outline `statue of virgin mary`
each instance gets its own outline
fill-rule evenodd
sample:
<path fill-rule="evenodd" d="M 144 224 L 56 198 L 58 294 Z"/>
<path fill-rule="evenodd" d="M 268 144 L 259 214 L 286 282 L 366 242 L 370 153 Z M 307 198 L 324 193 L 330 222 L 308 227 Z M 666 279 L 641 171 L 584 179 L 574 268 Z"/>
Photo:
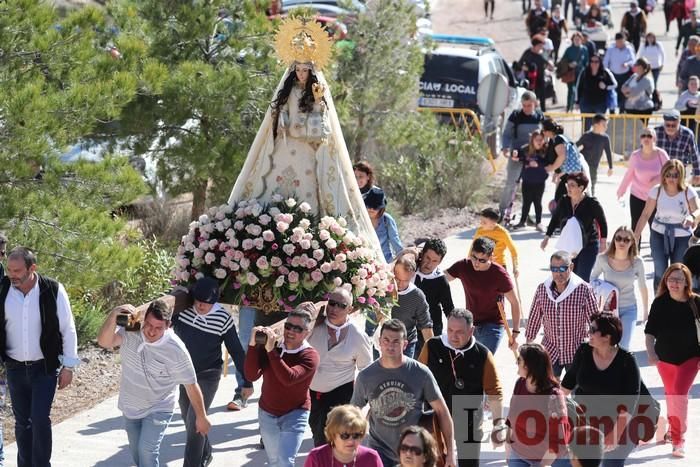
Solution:
<path fill-rule="evenodd" d="M 259 129 L 229 198 L 229 204 L 242 200 L 255 199 L 261 202 L 270 201 L 275 194 L 285 197 L 293 197 L 300 202 L 307 202 L 314 212 L 322 216 L 343 216 L 349 229 L 369 242 L 375 250 L 379 261 L 384 261 L 378 239 L 365 207 L 354 173 L 332 98 L 322 71 L 330 58 L 332 44 L 327 32 L 315 21 L 296 18 L 283 21 L 276 36 L 276 51 L 287 68 L 275 92 L 273 100 Z"/>

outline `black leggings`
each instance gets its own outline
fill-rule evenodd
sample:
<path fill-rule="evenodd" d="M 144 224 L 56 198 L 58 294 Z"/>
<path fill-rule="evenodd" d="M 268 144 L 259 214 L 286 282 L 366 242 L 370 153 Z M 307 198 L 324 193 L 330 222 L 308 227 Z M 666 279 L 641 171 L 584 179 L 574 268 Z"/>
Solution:
<path fill-rule="evenodd" d="M 632 224 L 630 229 L 635 230 L 638 222 L 644 209 L 646 202 L 645 200 L 642 200 L 631 194 L 630 193 L 629 205 Z M 656 210 L 654 210 L 651 215 L 648 221 L 650 229 L 655 216 Z"/>
<path fill-rule="evenodd" d="M 495 4 L 495 0 L 484 0 L 484 10 L 485 14 L 488 18 L 489 15 L 488 10 L 489 3 L 491 6 L 491 12 L 490 16 L 492 19 L 494 12 Z"/>
<path fill-rule="evenodd" d="M 526 183 L 522 182 L 522 209 L 520 221 L 521 224 L 526 222 L 532 204 L 534 204 L 536 221 L 536 224 L 540 224 L 542 217 L 542 199 L 545 188 L 545 182 L 539 183 Z"/>

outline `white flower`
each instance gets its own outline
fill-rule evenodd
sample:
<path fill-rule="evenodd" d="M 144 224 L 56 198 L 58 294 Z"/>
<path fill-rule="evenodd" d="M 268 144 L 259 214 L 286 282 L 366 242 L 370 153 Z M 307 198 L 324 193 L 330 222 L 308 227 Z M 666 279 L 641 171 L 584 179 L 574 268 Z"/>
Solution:
<path fill-rule="evenodd" d="M 272 267 L 278 267 L 282 265 L 283 264 L 282 259 L 276 256 L 274 256 L 270 259 L 270 263 Z"/>
<path fill-rule="evenodd" d="M 275 194 L 271 197 L 271 201 L 275 203 L 277 203 L 283 200 L 283 197 L 279 194 Z"/>
<path fill-rule="evenodd" d="M 285 244 L 284 246 L 283 244 L 282 250 L 289 256 L 290 256 L 295 253 L 296 247 L 292 244 Z"/>
<path fill-rule="evenodd" d="M 224 236 L 228 239 L 230 239 L 235 238 L 236 234 L 234 230 L 229 228 L 229 229 L 225 231 Z"/>
<path fill-rule="evenodd" d="M 361 279 L 365 279 L 367 277 L 368 273 L 366 269 L 362 268 L 360 270 L 359 268 L 358 274 Z"/>
<path fill-rule="evenodd" d="M 274 233 L 270 230 L 266 230 L 262 232 L 262 237 L 264 240 L 269 242 L 274 241 L 275 237 Z"/>
<path fill-rule="evenodd" d="M 279 222 L 277 222 L 277 230 L 282 233 L 283 233 L 289 228 L 289 224 L 281 221 Z"/>
<path fill-rule="evenodd" d="M 332 269 L 331 264 L 327 262 L 325 262 L 320 266 L 320 270 L 325 274 L 329 273 Z"/>
<path fill-rule="evenodd" d="M 204 277 L 204 274 L 201 272 L 197 272 L 195 275 L 195 279 L 199 280 L 200 279 Z"/>
<path fill-rule="evenodd" d="M 253 285 L 257 284 L 259 282 L 259 278 L 254 274 L 252 272 L 248 272 L 246 275 L 246 280 L 248 284 L 252 286 Z"/>
<path fill-rule="evenodd" d="M 339 277 L 335 277 L 333 280 L 333 282 L 336 287 L 340 287 L 343 283 L 342 279 Z"/>
<path fill-rule="evenodd" d="M 249 224 L 245 229 L 248 233 L 254 236 L 258 236 L 262 232 L 262 228 L 259 226 L 255 224 Z"/>
<path fill-rule="evenodd" d="M 193 254 L 194 258 L 201 258 L 204 256 L 204 252 L 202 249 L 196 248 L 193 250 Z"/>
<path fill-rule="evenodd" d="M 318 261 L 320 261 L 324 256 L 324 251 L 320 249 L 315 249 L 312 254 L 314 259 L 315 259 Z"/>
<path fill-rule="evenodd" d="M 253 248 L 254 247 L 253 240 L 251 239 L 244 239 L 242 243 L 242 248 L 245 250 L 249 250 Z"/>
<path fill-rule="evenodd" d="M 245 225 L 244 222 L 239 220 L 234 223 L 234 229 L 239 231 L 244 229 Z"/>
<path fill-rule="evenodd" d="M 263 238 L 259 237 L 258 237 L 253 240 L 253 243 L 256 249 L 261 250 L 264 248 L 264 242 Z"/>
<path fill-rule="evenodd" d="M 258 217 L 262 211 L 262 206 L 256 203 L 251 210 L 251 214 L 255 217 Z"/>
<path fill-rule="evenodd" d="M 244 257 L 245 258 L 240 259 L 239 263 L 241 268 L 245 270 L 246 268 L 247 270 L 250 266 L 250 260 Z"/>
<path fill-rule="evenodd" d="M 269 213 L 273 218 L 279 215 L 281 212 L 278 208 L 274 207 L 271 207 L 268 211 Z M 274 199 L 274 196 L 273 197 Z"/>
<path fill-rule="evenodd" d="M 310 220 L 306 219 L 301 219 L 299 222 L 299 226 L 303 229 L 305 230 L 309 228 L 311 223 Z"/>
<path fill-rule="evenodd" d="M 207 224 L 209 221 L 208 215 L 204 214 L 200 216 L 198 220 L 199 224 L 202 225 Z"/>
<path fill-rule="evenodd" d="M 276 280 L 274 286 L 280 288 L 278 287 L 282 287 L 284 285 L 285 277 L 282 275 L 280 275 Z"/>
<path fill-rule="evenodd" d="M 308 240 L 301 240 L 299 243 L 302 249 L 309 249 L 311 246 L 311 242 Z"/>
<path fill-rule="evenodd" d="M 186 281 L 188 280 L 190 276 L 189 272 L 185 271 L 182 271 L 180 274 L 180 278 L 182 281 Z"/>
<path fill-rule="evenodd" d="M 340 253 L 335 256 L 335 261 L 339 262 L 337 263 L 345 262 L 347 258 L 345 254 L 344 253 Z"/>
<path fill-rule="evenodd" d="M 198 227 L 200 225 L 198 221 L 192 221 L 189 225 L 188 227 L 190 231 L 192 231 Z"/>
<path fill-rule="evenodd" d="M 267 214 L 263 214 L 258 217 L 258 222 L 262 225 L 267 225 L 271 222 L 272 218 L 268 215 Z"/>
<path fill-rule="evenodd" d="M 205 260 L 206 264 L 210 264 L 216 260 L 216 255 L 212 252 L 208 252 L 204 257 L 204 262 Z"/>
<path fill-rule="evenodd" d="M 305 214 L 310 212 L 311 210 L 311 206 L 306 202 L 302 202 L 299 206 L 299 210 Z"/>
<path fill-rule="evenodd" d="M 320 243 L 316 240 L 312 240 L 311 243 L 311 248 L 316 250 L 320 248 Z"/>
<path fill-rule="evenodd" d="M 343 217 L 339 217 L 337 220 L 338 224 L 342 227 L 347 227 L 347 222 L 345 218 Z"/>
<path fill-rule="evenodd" d="M 352 292 L 352 284 L 348 283 L 343 283 L 341 287 L 349 292 Z"/>
<path fill-rule="evenodd" d="M 216 212 L 215 218 L 219 221 L 223 220 L 225 218 L 225 214 L 223 211 L 220 211 Z"/>
<path fill-rule="evenodd" d="M 208 242 L 208 247 L 210 250 L 214 250 L 218 245 L 219 244 L 218 240 L 214 239 L 213 239 Z"/>
<path fill-rule="evenodd" d="M 227 272 L 224 269 L 218 268 L 214 270 L 214 276 L 219 279 L 223 279 L 227 276 Z"/>
<path fill-rule="evenodd" d="M 285 202 L 286 205 L 290 208 L 294 207 L 296 204 L 296 200 L 295 200 L 292 198 L 288 198 Z"/>
<path fill-rule="evenodd" d="M 246 212 L 245 208 L 241 207 L 239 207 L 235 212 L 235 214 L 236 218 L 240 219 L 246 216 Z"/>
<path fill-rule="evenodd" d="M 320 230 L 319 234 L 319 238 L 323 241 L 328 241 L 326 240 L 330 239 L 330 232 L 326 231 L 328 230 L 322 229 L 324 230 Z"/>
<path fill-rule="evenodd" d="M 191 242 L 189 242 L 185 244 L 185 250 L 190 252 L 195 250 L 195 245 Z"/>
<path fill-rule="evenodd" d="M 332 239 L 328 239 L 325 243 L 326 247 L 331 250 L 336 248 L 337 246 L 337 245 L 336 241 Z"/>

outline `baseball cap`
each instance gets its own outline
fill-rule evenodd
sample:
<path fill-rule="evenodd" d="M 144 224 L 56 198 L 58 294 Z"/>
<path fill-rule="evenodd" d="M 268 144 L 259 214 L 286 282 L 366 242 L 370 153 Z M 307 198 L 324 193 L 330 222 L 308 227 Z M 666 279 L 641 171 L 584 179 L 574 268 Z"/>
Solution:
<path fill-rule="evenodd" d="M 674 121 L 676 120 L 680 120 L 680 114 L 678 110 L 674 109 L 673 109 L 663 113 L 663 119 L 666 120 L 670 120 Z"/>
<path fill-rule="evenodd" d="M 213 304 L 217 302 L 220 296 L 219 289 L 219 285 L 216 279 L 209 277 L 205 277 L 198 279 L 191 291 L 192 295 L 192 298 L 203 303 Z"/>

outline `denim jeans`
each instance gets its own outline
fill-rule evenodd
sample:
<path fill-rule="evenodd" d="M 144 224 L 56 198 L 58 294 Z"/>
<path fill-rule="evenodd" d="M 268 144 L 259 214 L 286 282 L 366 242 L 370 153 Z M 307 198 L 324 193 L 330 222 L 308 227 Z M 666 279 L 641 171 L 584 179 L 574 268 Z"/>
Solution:
<path fill-rule="evenodd" d="M 504 331 L 504 327 L 497 323 L 484 323 L 476 326 L 474 336 L 480 343 L 484 345 L 494 354 L 498 347 Z"/>
<path fill-rule="evenodd" d="M 632 451 L 636 448 L 636 444 L 629 442 L 619 446 L 615 449 L 611 451 L 604 453 L 601 465 L 603 467 L 623 467 L 627 459 Z"/>
<path fill-rule="evenodd" d="M 125 427 L 129 443 L 129 447 L 134 461 L 137 467 L 159 467 L 159 462 L 160 446 L 166 430 L 173 415 L 173 412 L 156 412 L 139 419 L 130 419 L 125 417 Z"/>
<path fill-rule="evenodd" d="M 570 366 L 571 368 L 571 364 L 562 364 L 558 361 L 552 363 L 553 373 L 554 377 L 560 378 L 561 375 L 563 371 L 567 371 L 568 373 Z"/>
<path fill-rule="evenodd" d="M 52 450 L 52 434 L 50 412 L 56 389 L 58 369 L 47 374 L 43 360 L 30 366 L 23 365 L 14 367 L 8 361 L 7 380 L 15 422 L 15 431 L 17 446 L 17 467 L 49 467 Z"/>
<path fill-rule="evenodd" d="M 417 343 L 417 341 L 412 342 L 408 343 L 403 353 L 406 356 L 410 358 L 416 358 L 415 352 Z"/>
<path fill-rule="evenodd" d="M 252 307 L 246 307 L 244 306 L 239 308 L 238 336 L 244 352 L 247 352 L 248 346 L 255 321 L 256 313 L 256 309 Z M 244 383 L 243 368 L 236 368 L 235 376 L 237 381 L 237 386 L 234 397 L 240 395 Z"/>
<path fill-rule="evenodd" d="M 573 272 L 583 279 L 584 281 L 589 282 L 591 272 L 598 254 L 600 242 L 596 241 L 595 242 L 584 247 L 573 260 L 574 266 Z"/>
<path fill-rule="evenodd" d="M 541 460 L 530 460 L 521 458 L 516 452 L 515 450 L 511 449 L 509 457 L 507 460 L 508 467 L 539 467 Z M 560 457 L 555 460 L 551 465 L 551 467 L 571 467 L 570 460 L 566 457 Z"/>
<path fill-rule="evenodd" d="M 630 350 L 630 346 L 632 335 L 636 325 L 637 317 L 637 307 L 636 303 L 632 303 L 632 304 L 619 307 L 618 314 L 623 326 L 623 330 L 619 346 L 626 350 Z"/>
<path fill-rule="evenodd" d="M 304 409 L 296 409 L 278 417 L 271 414 L 259 407 L 259 426 L 268 460 L 269 467 L 294 467 L 297 454 L 302 442 L 305 430 L 308 423 L 309 411 Z"/>
<path fill-rule="evenodd" d="M 2 427 L 0 423 L 0 467 L 4 467 L 4 457 L 3 440 L 3 436 Z"/>
<path fill-rule="evenodd" d="M 191 406 L 189 398 L 184 387 L 180 385 L 179 404 L 182 418 L 185 424 L 187 438 L 185 447 L 183 467 L 201 467 L 204 460 L 208 458 L 211 453 L 211 446 L 207 437 L 197 433 L 196 426 L 196 415 L 194 410 Z M 221 370 L 217 367 L 216 369 L 204 371 L 197 373 L 197 381 L 202 393 L 205 409 L 208 412 L 219 385 L 221 377 Z"/>
<path fill-rule="evenodd" d="M 671 247 L 670 255 L 665 253 L 664 244 L 664 236 L 656 231 L 651 230 L 650 239 L 650 247 L 654 265 L 654 290 L 656 291 L 664 273 L 670 264 L 678 262 L 682 262 L 683 256 L 688 247 L 689 236 L 679 237 L 674 237 Z"/>

